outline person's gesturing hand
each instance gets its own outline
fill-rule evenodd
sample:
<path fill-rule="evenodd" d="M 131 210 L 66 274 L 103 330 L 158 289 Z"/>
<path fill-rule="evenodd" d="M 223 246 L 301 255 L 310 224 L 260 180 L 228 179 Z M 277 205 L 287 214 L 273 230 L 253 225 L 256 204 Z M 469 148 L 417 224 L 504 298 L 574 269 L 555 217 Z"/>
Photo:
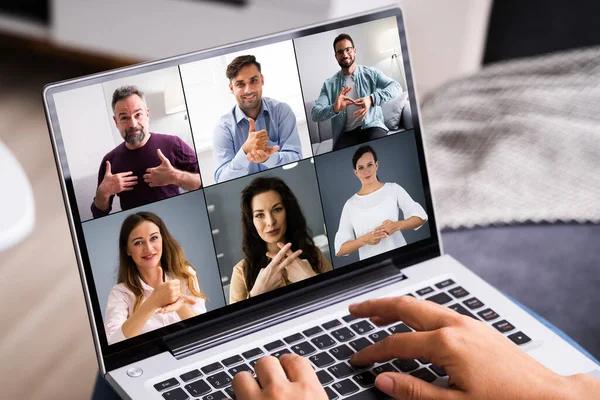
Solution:
<path fill-rule="evenodd" d="M 118 173 L 116 174 L 112 174 L 111 169 L 111 165 L 109 161 L 106 161 L 106 166 L 104 178 L 98 188 L 100 194 L 107 197 L 126 191 L 131 191 L 137 183 L 138 177 L 134 176 L 132 171 Z"/>
<path fill-rule="evenodd" d="M 260 387 L 250 372 L 246 371 L 236 374 L 232 383 L 233 390 L 238 400 L 325 400 L 329 399 L 308 360 L 295 354 L 285 354 L 278 359 L 271 356 L 262 357 L 255 365 L 255 371 Z"/>
<path fill-rule="evenodd" d="M 342 88 L 338 95 L 334 104 L 333 109 L 335 113 L 338 113 L 343 110 L 349 105 L 351 104 L 355 104 L 355 100 L 352 99 L 346 96 L 351 90 L 351 87 L 344 87 L 346 88 Z"/>
<path fill-rule="evenodd" d="M 397 231 L 397 229 L 396 222 L 389 220 L 384 220 L 382 224 L 373 231 L 379 232 L 383 232 L 387 234 L 387 235 L 391 235 Z"/>
<path fill-rule="evenodd" d="M 242 146 L 243 152 L 247 155 L 254 150 L 267 151 L 268 139 L 269 139 L 267 130 L 262 130 L 256 131 L 256 127 L 254 119 L 248 117 L 249 127 L 248 136 L 246 140 Z"/>
<path fill-rule="evenodd" d="M 294 283 L 317 275 L 307 260 L 302 259 L 296 256 L 289 264 L 285 269 L 285 273 L 288 280 L 292 283 Z M 289 258 L 293 256 L 291 248 L 287 250 L 286 255 Z M 277 245 L 281 250 L 286 245 L 282 242 L 278 242 Z M 272 253 L 268 252 L 267 255 L 270 258 L 274 258 L 276 255 Z"/>
<path fill-rule="evenodd" d="M 394 334 L 356 353 L 351 360 L 352 364 L 362 366 L 394 359 L 410 359 L 423 358 L 446 370 L 449 377 L 449 389 L 438 387 L 410 375 L 398 373 L 383 373 L 376 378 L 376 385 L 380 390 L 397 399 L 419 400 L 428 399 L 450 399 L 454 400 L 469 399 L 518 399 L 533 398 L 540 399 L 571 398 L 564 393 L 581 394 L 576 386 L 569 387 L 568 378 L 557 375 L 540 364 L 512 343 L 507 338 L 484 323 L 459 314 L 450 309 L 428 301 L 418 300 L 408 296 L 367 301 L 349 306 L 350 314 L 360 318 L 370 318 L 376 325 L 386 325 L 400 320 L 417 331 Z M 586 380 L 579 375 L 579 380 Z"/>
<path fill-rule="evenodd" d="M 357 118 L 361 118 L 363 121 L 367 114 L 369 109 L 372 105 L 372 101 L 371 96 L 365 96 L 365 97 L 358 99 L 354 101 L 354 105 L 361 107 L 352 114 Z"/>
<path fill-rule="evenodd" d="M 291 247 L 291 243 L 288 243 L 281 248 L 268 265 L 260 270 L 254 285 L 249 294 L 253 297 L 277 288 L 280 286 L 283 280 L 283 270 L 302 253 L 302 249 L 291 254 L 291 256 L 286 256 Z M 269 252 L 266 256 L 270 257 Z"/>
<path fill-rule="evenodd" d="M 146 169 L 146 173 L 143 177 L 145 182 L 149 184 L 150 187 L 156 187 L 165 186 L 171 184 L 176 184 L 177 178 L 177 170 L 173 167 L 171 163 L 163 154 L 159 148 L 157 154 L 162 163 L 156 167 Z"/>
<path fill-rule="evenodd" d="M 280 146 L 276 145 L 277 146 L 267 146 L 266 151 L 260 150 L 252 150 L 248 153 L 246 155 L 247 160 L 254 163 L 263 163 L 274 153 L 280 149 Z"/>
<path fill-rule="evenodd" d="M 368 245 L 377 245 L 383 238 L 387 238 L 388 234 L 384 231 L 378 228 L 376 228 L 376 229 L 363 235 L 359 238 L 362 242 L 363 244 Z"/>

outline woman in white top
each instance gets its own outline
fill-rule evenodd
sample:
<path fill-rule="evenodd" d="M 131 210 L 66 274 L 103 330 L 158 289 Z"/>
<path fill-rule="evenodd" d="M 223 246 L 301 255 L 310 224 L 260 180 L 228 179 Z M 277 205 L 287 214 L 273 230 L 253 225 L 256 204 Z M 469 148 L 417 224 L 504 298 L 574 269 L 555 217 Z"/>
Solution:
<path fill-rule="evenodd" d="M 117 284 L 112 289 L 108 298 L 105 316 L 105 326 L 108 343 L 112 344 L 206 312 L 205 303 L 206 297 L 200 290 L 196 271 L 185 258 L 182 248 L 169 232 L 164 223 L 157 215 L 149 212 L 138 212 L 127 217 L 122 224 L 119 239 L 119 264 Z"/>
<path fill-rule="evenodd" d="M 358 250 L 361 260 L 404 246 L 406 242 L 401 231 L 420 228 L 428 219 L 426 212 L 421 205 L 414 201 L 406 191 L 399 185 L 395 183 L 383 183 L 378 180 L 377 173 L 379 165 L 375 151 L 370 146 L 366 145 L 357 149 L 352 160 L 355 174 L 361 183 L 361 187 L 357 194 L 348 199 L 343 207 L 338 230 L 335 237 L 335 250 L 337 256 L 346 256 Z M 399 221 L 399 213 L 401 209 L 404 219 Z"/>

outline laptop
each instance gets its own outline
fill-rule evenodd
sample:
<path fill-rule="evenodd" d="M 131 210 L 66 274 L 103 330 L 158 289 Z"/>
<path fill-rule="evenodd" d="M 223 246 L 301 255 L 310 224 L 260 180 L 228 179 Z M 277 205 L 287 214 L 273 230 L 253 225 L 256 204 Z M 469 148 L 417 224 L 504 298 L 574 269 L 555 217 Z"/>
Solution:
<path fill-rule="evenodd" d="M 390 335 L 412 329 L 400 321 L 382 328 L 348 314 L 348 305 L 370 298 L 406 295 L 436 302 L 489 325 L 544 365 L 560 374 L 599 372 L 593 362 L 450 256 L 443 253 L 429 180 L 417 98 L 401 9 L 391 8 L 251 40 L 48 85 L 43 90 L 45 109 L 101 374 L 121 397 L 131 399 L 234 399 L 231 383 L 236 372 L 251 371 L 262 355 L 278 356 L 292 352 L 309 358 L 330 398 L 383 399 L 373 384 L 376 375 L 387 370 L 408 373 L 438 385 L 447 386 L 446 371 L 424 360 L 393 360 L 360 370 L 349 364 L 350 355 Z"/>

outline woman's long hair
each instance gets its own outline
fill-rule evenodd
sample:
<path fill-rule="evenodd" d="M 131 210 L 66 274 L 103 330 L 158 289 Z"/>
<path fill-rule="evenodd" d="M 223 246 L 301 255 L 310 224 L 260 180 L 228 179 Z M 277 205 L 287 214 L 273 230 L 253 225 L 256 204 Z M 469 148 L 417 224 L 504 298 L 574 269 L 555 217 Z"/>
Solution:
<path fill-rule="evenodd" d="M 156 214 L 149 212 L 140 212 L 130 215 L 123 221 L 119 237 L 119 263 L 117 283 L 124 283 L 134 295 L 136 299 L 134 306 L 134 312 L 144 299 L 140 274 L 136 265 L 132 257 L 127 254 L 127 246 L 130 233 L 142 222 L 147 221 L 154 223 L 159 229 L 162 239 L 162 255 L 160 261 L 161 269 L 172 278 L 174 278 L 187 281 L 189 291 L 196 297 L 205 299 L 207 297 L 203 293 L 196 290 L 194 282 L 194 277 L 188 272 L 188 266 L 194 268 L 185 258 L 182 248 L 169 232 L 165 224 Z M 200 287 L 199 279 L 196 274 L 196 278 Z"/>
<path fill-rule="evenodd" d="M 277 192 L 281 197 L 286 213 L 286 225 L 285 240 L 292 243 L 292 251 L 302 250 L 300 258 L 308 260 L 316 274 L 322 272 L 322 267 L 317 249 L 312 239 L 312 232 L 308 227 L 300 206 L 295 196 L 288 186 L 281 179 L 274 177 L 260 177 L 252 180 L 250 184 L 241 192 L 242 228 L 243 234 L 242 249 L 244 256 L 246 287 L 250 290 L 254 285 L 260 269 L 266 267 L 271 260 L 266 256 L 267 245 L 259 235 L 253 222 L 252 200 L 255 196 L 272 190 Z"/>

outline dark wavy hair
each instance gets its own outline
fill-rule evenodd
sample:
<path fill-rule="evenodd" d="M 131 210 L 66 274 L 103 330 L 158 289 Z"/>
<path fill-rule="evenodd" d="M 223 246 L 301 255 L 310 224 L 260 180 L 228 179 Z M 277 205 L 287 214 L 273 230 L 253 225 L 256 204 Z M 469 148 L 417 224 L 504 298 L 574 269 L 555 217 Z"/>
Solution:
<path fill-rule="evenodd" d="M 140 212 L 130 215 L 123 221 L 120 232 L 119 239 L 119 263 L 117 283 L 124 283 L 132 292 L 136 299 L 134 307 L 134 312 L 143 300 L 143 289 L 141 285 L 139 271 L 132 257 L 127 254 L 127 243 L 131 232 L 142 222 L 147 221 L 154 223 L 159 229 L 162 240 L 162 254 L 160 262 L 164 273 L 181 280 L 185 280 L 191 293 L 196 297 L 207 299 L 203 293 L 196 290 L 193 277 L 189 272 L 187 267 L 195 268 L 185 258 L 182 248 L 170 233 L 161 218 L 155 214 L 150 212 Z M 199 277 L 195 275 L 198 280 L 198 287 L 200 287 Z"/>
<path fill-rule="evenodd" d="M 352 159 L 353 170 L 354 169 L 356 169 L 356 165 L 358 161 L 364 154 L 371 153 L 373 156 L 374 161 L 376 162 L 378 161 L 376 153 L 372 147 L 368 145 L 366 145 L 359 147 L 355 152 Z"/>
<path fill-rule="evenodd" d="M 354 42 L 350 35 L 346 34 L 347 33 L 344 33 L 340 34 L 334 39 L 333 44 L 334 51 L 335 51 L 335 47 L 337 43 L 343 40 L 349 40 L 352 44 L 353 48 L 355 46 L 354 43 Z"/>
<path fill-rule="evenodd" d="M 286 227 L 285 240 L 292 243 L 292 251 L 302 250 L 300 257 L 308 261 L 316 273 L 322 273 L 322 267 L 317 249 L 312 239 L 312 233 L 307 223 L 296 197 L 283 180 L 275 177 L 257 177 L 241 192 L 242 228 L 243 232 L 242 249 L 244 256 L 246 287 L 250 290 L 254 285 L 260 269 L 266 267 L 271 260 L 266 256 L 267 245 L 259 235 L 253 222 L 252 199 L 257 195 L 273 190 L 281 196 L 286 213 Z"/>
<path fill-rule="evenodd" d="M 255 65 L 260 73 L 261 71 L 261 64 L 257 61 L 255 56 L 251 55 L 243 55 L 237 57 L 227 66 L 226 71 L 226 75 L 229 81 L 233 80 L 238 74 L 241 69 L 249 65 Z"/>

